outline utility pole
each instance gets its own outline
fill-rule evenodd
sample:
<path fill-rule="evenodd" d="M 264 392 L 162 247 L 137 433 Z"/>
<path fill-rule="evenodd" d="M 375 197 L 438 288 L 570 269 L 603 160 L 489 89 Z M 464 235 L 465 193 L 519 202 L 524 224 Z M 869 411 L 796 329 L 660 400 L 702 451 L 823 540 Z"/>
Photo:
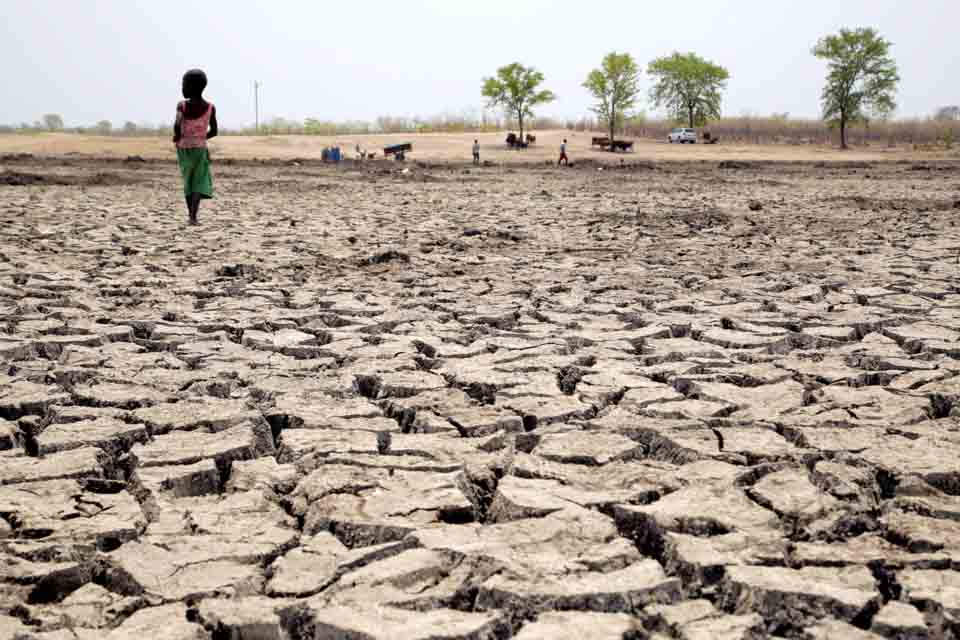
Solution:
<path fill-rule="evenodd" d="M 259 135 L 259 90 L 262 84 L 258 81 L 254 81 L 254 86 L 255 108 L 255 133 Z"/>

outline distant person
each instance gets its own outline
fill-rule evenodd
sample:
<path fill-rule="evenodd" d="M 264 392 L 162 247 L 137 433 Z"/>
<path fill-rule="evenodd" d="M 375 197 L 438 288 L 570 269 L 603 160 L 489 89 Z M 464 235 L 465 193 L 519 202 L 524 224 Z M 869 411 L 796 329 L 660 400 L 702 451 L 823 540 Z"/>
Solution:
<path fill-rule="evenodd" d="M 174 129 L 173 141 L 176 145 L 179 166 L 184 184 L 184 191 L 188 212 L 188 222 L 192 225 L 198 224 L 198 213 L 201 200 L 213 198 L 213 187 L 207 141 L 218 135 L 218 127 L 214 105 L 205 101 L 202 96 L 207 84 L 207 78 L 203 70 L 193 69 L 185 73 L 182 80 L 182 94 L 185 100 L 178 103 Z"/>
<path fill-rule="evenodd" d="M 567 154 L 567 141 L 565 138 L 560 146 L 560 157 L 558 161 L 558 166 L 562 165 L 569 165 L 569 160 Z"/>
<path fill-rule="evenodd" d="M 479 143 L 477 139 L 475 139 L 472 149 L 473 159 L 473 165 L 480 165 L 480 147 Z"/>

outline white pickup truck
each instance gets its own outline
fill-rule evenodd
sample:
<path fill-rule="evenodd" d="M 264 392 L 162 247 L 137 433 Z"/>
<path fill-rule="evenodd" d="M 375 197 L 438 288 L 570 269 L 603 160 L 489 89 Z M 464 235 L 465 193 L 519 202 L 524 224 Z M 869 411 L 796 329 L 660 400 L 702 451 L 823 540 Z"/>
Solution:
<path fill-rule="evenodd" d="M 684 144 L 685 143 L 696 144 L 697 140 L 697 134 L 695 130 L 690 128 L 674 128 L 668 135 L 668 140 L 671 144 L 676 143 Z"/>

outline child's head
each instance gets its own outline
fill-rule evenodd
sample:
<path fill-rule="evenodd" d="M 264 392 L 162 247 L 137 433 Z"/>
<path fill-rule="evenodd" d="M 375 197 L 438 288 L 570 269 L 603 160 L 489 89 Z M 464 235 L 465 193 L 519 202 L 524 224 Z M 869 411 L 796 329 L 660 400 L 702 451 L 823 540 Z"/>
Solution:
<path fill-rule="evenodd" d="M 207 85 L 207 78 L 204 72 L 198 69 L 193 69 L 186 72 L 183 77 L 182 84 L 182 94 L 185 99 L 198 99 L 202 97 L 202 94 Z"/>

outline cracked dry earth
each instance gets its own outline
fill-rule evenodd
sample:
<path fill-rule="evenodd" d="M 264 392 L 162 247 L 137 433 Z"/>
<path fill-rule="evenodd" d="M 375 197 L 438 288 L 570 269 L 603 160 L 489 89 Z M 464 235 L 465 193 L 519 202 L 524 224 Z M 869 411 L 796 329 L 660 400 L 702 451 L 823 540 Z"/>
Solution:
<path fill-rule="evenodd" d="M 331 168 L 310 165 L 221 163 L 216 166 L 220 197 L 201 210 L 201 227 L 186 228 L 173 165 L 20 159 L 5 163 L 0 210 L 0 637 L 39 640 L 532 639 L 957 638 L 960 634 L 960 172 L 958 164 L 637 164 L 623 168 L 581 164 L 568 172 L 537 166 L 472 170 L 418 164 Z"/>

